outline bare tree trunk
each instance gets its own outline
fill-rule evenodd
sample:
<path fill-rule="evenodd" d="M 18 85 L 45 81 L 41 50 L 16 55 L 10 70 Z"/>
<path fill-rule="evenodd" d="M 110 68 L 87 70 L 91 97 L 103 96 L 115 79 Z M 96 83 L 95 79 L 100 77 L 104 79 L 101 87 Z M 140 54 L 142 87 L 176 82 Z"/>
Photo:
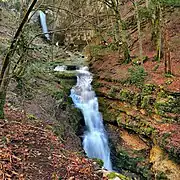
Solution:
<path fill-rule="evenodd" d="M 3 108 L 5 103 L 6 93 L 7 88 L 9 83 L 9 77 L 10 61 L 11 58 L 14 54 L 16 50 L 16 48 L 17 42 L 21 34 L 23 28 L 28 19 L 28 17 L 33 8 L 37 2 L 37 0 L 33 0 L 24 17 L 16 32 L 14 37 L 11 43 L 9 50 L 4 59 L 2 67 L 0 74 L 0 118 L 4 118 L 4 112 Z"/>
<path fill-rule="evenodd" d="M 141 62 L 142 65 L 143 63 L 143 55 L 142 42 L 141 27 L 141 23 L 139 15 L 139 10 L 137 2 L 134 1 L 136 0 L 132 1 L 133 5 L 135 9 L 136 18 L 137 22 L 138 35 L 139 45 L 139 58 Z"/>
<path fill-rule="evenodd" d="M 170 53 L 169 44 L 168 42 L 169 38 L 167 30 L 165 30 L 165 39 L 164 37 L 165 41 L 164 44 L 165 42 L 165 47 L 164 51 L 165 51 L 164 61 L 165 69 L 165 73 L 172 74 L 171 63 L 171 57 Z"/>
<path fill-rule="evenodd" d="M 157 33 L 157 60 L 160 62 L 162 51 L 162 39 L 161 28 L 162 14 L 161 7 L 159 3 L 158 4 L 158 12 L 157 16 L 158 14 L 157 21 L 158 21 L 157 24 L 157 29 L 158 27 L 157 31 L 158 35 Z"/>
<path fill-rule="evenodd" d="M 128 44 L 127 42 L 126 31 L 123 26 L 123 21 L 122 23 L 121 15 L 119 11 L 117 11 L 116 14 L 116 21 L 118 28 L 117 32 L 118 34 L 117 33 L 118 37 L 118 47 L 121 39 L 122 43 L 122 48 L 124 56 L 124 61 L 125 63 L 129 63 L 130 61 L 130 56 Z"/>
<path fill-rule="evenodd" d="M 0 119 L 3 119 L 4 117 L 4 107 L 6 96 L 6 94 L 7 86 L 9 82 L 9 78 L 7 78 L 9 73 L 9 66 L 8 66 L 5 71 L 4 73 L 4 77 L 1 82 L 0 87 Z"/>
<path fill-rule="evenodd" d="M 168 53 L 167 51 L 168 55 L 168 68 L 167 72 L 168 74 L 172 74 L 171 63 L 171 54 L 168 46 Z"/>
<path fill-rule="evenodd" d="M 143 56 L 142 41 L 141 28 L 141 24 L 140 20 L 138 6 L 136 2 L 135 4 L 136 13 L 137 21 L 138 33 L 139 39 L 138 37 L 139 41 L 139 56 L 141 63 L 142 65 L 143 63 Z"/>
<path fill-rule="evenodd" d="M 161 4 L 157 1 L 155 2 L 153 2 L 153 10 L 154 8 L 152 15 L 152 35 L 151 39 L 153 43 L 153 44 L 156 48 L 156 58 L 159 63 L 162 56 L 163 52 L 162 54 L 162 26 L 163 26 L 162 21 L 163 23 L 162 16 L 162 9 Z"/>
<path fill-rule="evenodd" d="M 123 22 L 121 16 L 119 7 L 120 5 L 120 1 L 118 0 L 113 0 L 109 1 L 107 0 L 103 0 L 102 2 L 111 9 L 115 16 L 116 20 L 115 19 L 116 27 L 116 34 L 115 38 L 117 41 L 119 47 L 120 39 L 122 43 L 122 48 L 124 56 L 124 61 L 125 63 L 129 63 L 130 61 L 130 56 L 129 49 L 127 41 L 126 31 L 123 25 Z"/>

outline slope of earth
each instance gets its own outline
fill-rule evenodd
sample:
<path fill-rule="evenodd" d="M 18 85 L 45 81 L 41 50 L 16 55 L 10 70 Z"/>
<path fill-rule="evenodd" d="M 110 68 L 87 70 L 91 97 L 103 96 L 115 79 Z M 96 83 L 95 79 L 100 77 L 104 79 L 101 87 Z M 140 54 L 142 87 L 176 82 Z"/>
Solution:
<path fill-rule="evenodd" d="M 142 31 L 143 55 L 147 57 L 147 59 L 144 63 L 143 66 L 148 75 L 145 80 L 145 83 L 154 84 L 162 86 L 167 90 L 174 92 L 180 92 L 180 50 L 179 52 L 180 46 L 180 41 L 179 43 L 180 36 L 179 32 L 180 28 L 180 15 L 179 8 L 175 8 L 174 10 L 167 12 L 166 17 L 167 22 L 166 27 L 169 37 L 168 41 L 171 55 L 171 60 L 172 76 L 166 76 L 164 72 L 164 58 L 162 58 L 160 62 L 155 61 L 155 57 L 156 53 L 155 48 L 151 41 L 151 28 L 149 24 L 146 24 Z M 132 59 L 132 63 L 126 65 L 122 64 L 123 59 L 121 55 L 119 55 L 116 51 L 109 53 L 105 51 L 109 49 L 102 46 L 103 52 L 96 54 L 97 58 L 92 58 L 90 64 L 94 73 L 98 78 L 102 79 L 111 79 L 111 81 L 126 81 L 129 75 L 128 69 L 132 68 L 138 60 L 139 50 L 139 46 L 138 42 L 137 31 L 134 31 L 131 35 L 130 44 L 134 44 L 133 45 L 130 52 Z"/>
<path fill-rule="evenodd" d="M 78 152 L 73 152 L 66 149 L 66 143 L 58 138 L 51 130 L 53 128 L 54 124 L 45 123 L 41 121 L 37 122 L 33 122 L 28 120 L 20 120 L 18 116 L 17 117 L 18 111 L 14 117 L 13 115 L 13 120 L 8 119 L 4 120 L 0 119 L 0 179 L 34 179 L 38 180 L 43 179 L 45 180 L 50 179 L 101 179 L 102 175 L 95 173 L 95 164 L 90 160 L 84 157 Z M 8 109 L 6 113 L 10 113 Z"/>
<path fill-rule="evenodd" d="M 79 135 L 81 126 L 82 116 L 78 110 L 74 107 L 69 94 L 71 88 L 76 82 L 76 73 L 72 71 L 71 73 L 55 72 L 54 69 L 57 65 L 69 65 L 70 69 L 76 65 L 84 65 L 85 60 L 79 53 L 73 54 L 62 49 L 64 48 L 54 47 L 54 56 L 53 61 L 50 61 L 52 56 L 51 45 L 38 36 L 33 42 L 27 56 L 27 54 L 20 51 L 22 54 L 16 52 L 12 60 L 12 68 L 21 57 L 25 57 L 24 71 L 21 73 L 13 74 L 7 89 L 6 103 L 4 108 L 5 114 L 5 119 L 0 119 L 0 180 L 20 179 L 45 180 L 49 179 L 56 180 L 60 179 L 77 180 L 86 179 L 90 180 L 97 179 L 113 179 L 119 176 L 119 179 L 130 180 L 124 176 L 116 173 L 111 174 L 110 172 L 101 169 L 102 165 L 102 161 L 98 160 L 91 160 L 86 157 L 82 147 Z M 2 6 L 0 17 L 0 25 L 1 29 L 0 40 L 0 67 L 2 64 L 2 60 L 8 49 L 11 40 L 19 22 L 18 18 L 19 14 Z M 27 24 L 28 28 L 24 29 L 26 40 L 32 39 L 36 34 L 41 33 L 40 26 L 32 24 Z"/>
<path fill-rule="evenodd" d="M 129 44 L 133 44 L 130 52 L 132 61 L 128 64 L 123 64 L 122 54 L 119 55 L 117 51 L 109 50 L 110 45 L 101 45 L 97 48 L 92 46 L 91 58 L 89 62 L 90 68 L 94 75 L 94 87 L 99 97 L 100 109 L 107 126 L 112 147 L 115 165 L 117 170 L 128 171 L 135 173 L 134 178 L 137 174 L 139 179 L 171 179 L 169 180 L 179 179 L 180 175 L 179 156 L 180 158 L 180 135 L 179 131 L 180 113 L 180 56 L 179 52 L 180 44 L 179 40 L 180 38 L 180 12 L 178 7 L 167 11 L 165 16 L 167 20 L 166 28 L 169 35 L 168 44 L 169 42 L 170 52 L 172 63 L 172 75 L 164 74 L 164 57 L 159 63 L 155 59 L 156 53 L 151 41 L 151 29 L 148 23 L 144 26 L 142 31 L 143 49 L 143 55 L 147 57 L 143 65 L 138 65 L 139 48 L 137 30 L 130 35 L 131 39 Z M 127 11 L 128 7 L 123 9 Z"/>
<path fill-rule="evenodd" d="M 37 180 L 44 179 L 101 179 L 102 175 L 95 172 L 97 165 L 86 158 L 81 146 L 80 138 L 76 135 L 81 118 L 80 114 L 72 105 L 69 95 L 70 88 L 75 84 L 76 80 L 75 74 L 65 74 L 52 71 L 54 67 L 63 64 L 65 60 L 68 64 L 73 62 L 69 57 L 70 55 L 60 48 L 54 47 L 55 57 L 57 61 L 49 62 L 51 54 L 51 46 L 42 39 L 37 37 L 32 44 L 34 50 L 30 51 L 26 59 L 28 63 L 25 70 L 21 75 L 15 74 L 11 80 L 7 92 L 6 104 L 4 108 L 5 114 L 5 119 L 0 119 L 0 179 L 33 179 Z M 7 8 L 2 6 L 0 9 L 0 32 L 0 67 L 3 58 L 8 49 L 11 40 L 19 22 L 17 12 L 11 11 Z M 41 32 L 40 27 L 32 24 L 28 24 L 32 29 L 26 33 L 26 38 L 33 38 L 36 33 Z M 12 61 L 12 68 L 21 55 L 16 53 Z"/>

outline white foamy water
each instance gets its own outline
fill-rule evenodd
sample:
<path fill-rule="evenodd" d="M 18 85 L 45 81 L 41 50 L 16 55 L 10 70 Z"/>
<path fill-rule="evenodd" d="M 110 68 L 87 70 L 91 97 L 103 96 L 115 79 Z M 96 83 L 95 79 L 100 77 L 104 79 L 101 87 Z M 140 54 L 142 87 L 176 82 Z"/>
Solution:
<path fill-rule="evenodd" d="M 59 65 L 55 67 L 54 70 L 55 71 L 65 71 L 67 68 L 67 66 L 61 65 L 63 66 L 59 66 Z"/>
<path fill-rule="evenodd" d="M 98 100 L 95 93 L 92 89 L 91 83 L 92 81 L 92 74 L 89 72 L 87 67 L 84 67 L 79 70 L 76 71 L 78 72 L 77 79 L 77 84 L 71 90 L 71 95 L 70 95 L 76 107 L 80 109 L 84 117 L 85 124 L 88 130 L 84 132 L 83 141 L 83 146 L 86 153 L 88 157 L 93 158 L 98 158 L 104 161 L 104 167 L 109 170 L 112 170 L 112 167 L 110 157 L 110 150 L 108 144 L 108 139 L 104 128 L 102 116 L 99 110 L 98 104 Z"/>

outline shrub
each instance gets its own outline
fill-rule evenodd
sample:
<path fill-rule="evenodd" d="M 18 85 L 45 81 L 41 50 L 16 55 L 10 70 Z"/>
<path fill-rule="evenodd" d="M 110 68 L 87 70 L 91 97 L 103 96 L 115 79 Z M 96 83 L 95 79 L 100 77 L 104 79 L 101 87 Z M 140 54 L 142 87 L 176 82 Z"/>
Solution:
<path fill-rule="evenodd" d="M 142 87 L 143 84 L 146 76 L 147 76 L 147 73 L 142 66 L 135 66 L 133 67 L 128 69 L 128 70 L 130 74 L 129 79 L 128 77 L 128 82 L 131 84 L 133 84 L 137 86 L 138 87 Z"/>

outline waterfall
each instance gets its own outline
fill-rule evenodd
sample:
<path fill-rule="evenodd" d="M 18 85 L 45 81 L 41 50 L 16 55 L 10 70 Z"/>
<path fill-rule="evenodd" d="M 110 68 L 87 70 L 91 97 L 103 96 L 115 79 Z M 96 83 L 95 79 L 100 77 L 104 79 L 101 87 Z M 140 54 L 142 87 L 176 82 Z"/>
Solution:
<path fill-rule="evenodd" d="M 50 40 L 50 35 L 48 34 L 48 30 L 46 20 L 46 15 L 43 11 L 39 10 L 36 12 L 32 11 L 29 16 L 29 18 L 31 23 L 37 23 L 40 19 L 40 23 L 41 25 L 42 31 L 47 40 Z"/>
<path fill-rule="evenodd" d="M 37 12 L 39 12 L 40 20 L 41 25 L 43 33 L 45 33 L 45 38 L 46 36 L 47 40 L 50 40 L 50 37 L 48 33 L 47 35 L 48 31 L 46 20 L 46 16 L 44 12 L 40 11 Z"/>
<path fill-rule="evenodd" d="M 71 90 L 71 95 L 70 95 L 76 107 L 80 109 L 84 117 L 85 125 L 87 129 L 84 133 L 83 138 L 83 146 L 86 153 L 88 157 L 93 158 L 97 158 L 103 160 L 104 164 L 104 167 L 109 170 L 112 170 L 112 167 L 110 157 L 110 150 L 108 144 L 108 140 L 104 127 L 101 113 L 99 112 L 98 101 L 94 91 L 93 92 L 91 84 L 92 80 L 92 74 L 89 72 L 87 67 L 85 67 L 78 70 L 77 80 L 77 84 Z"/>

